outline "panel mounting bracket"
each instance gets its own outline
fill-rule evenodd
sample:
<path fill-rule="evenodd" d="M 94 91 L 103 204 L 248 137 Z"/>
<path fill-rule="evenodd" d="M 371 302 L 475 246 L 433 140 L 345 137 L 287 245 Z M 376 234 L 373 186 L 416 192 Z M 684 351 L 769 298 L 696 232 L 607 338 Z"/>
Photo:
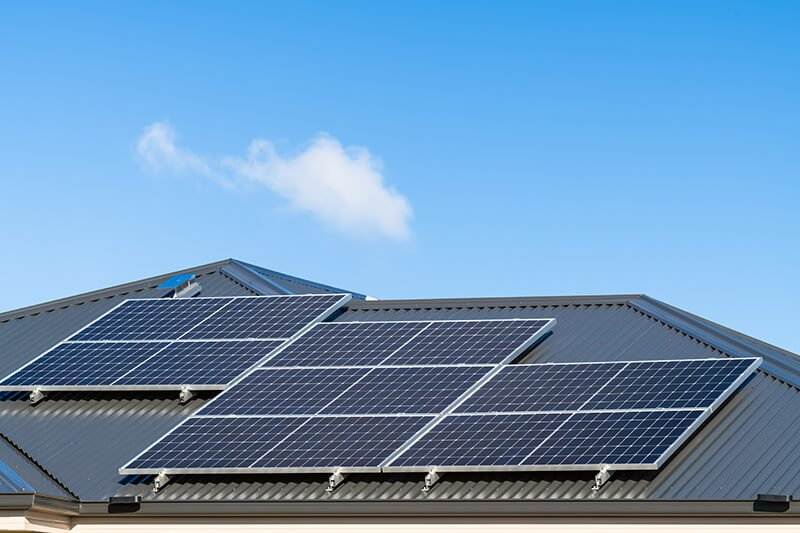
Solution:
<path fill-rule="evenodd" d="M 603 465 L 599 472 L 595 476 L 595 481 L 592 490 L 597 491 L 606 483 L 611 476 L 612 471 L 610 470 L 608 465 Z"/>
<path fill-rule="evenodd" d="M 155 493 L 159 491 L 168 483 L 170 479 L 168 475 L 162 470 L 155 478 L 153 484 L 153 492 Z"/>
<path fill-rule="evenodd" d="M 439 473 L 436 468 L 432 468 L 426 475 L 424 479 L 424 485 L 422 491 L 426 493 L 430 491 L 433 485 L 438 482 L 441 478 L 443 474 Z"/>
<path fill-rule="evenodd" d="M 341 471 L 341 469 L 336 469 L 329 477 L 328 483 L 328 487 L 326 489 L 327 492 L 333 492 L 337 486 L 338 486 L 345 480 L 345 475 Z"/>
<path fill-rule="evenodd" d="M 45 393 L 38 387 L 34 387 L 29 396 L 29 401 L 32 406 L 36 404 L 45 398 Z"/>
<path fill-rule="evenodd" d="M 195 393 L 192 391 L 188 385 L 183 385 L 180 390 L 179 397 L 179 403 L 184 404 L 188 402 L 195 397 Z"/>

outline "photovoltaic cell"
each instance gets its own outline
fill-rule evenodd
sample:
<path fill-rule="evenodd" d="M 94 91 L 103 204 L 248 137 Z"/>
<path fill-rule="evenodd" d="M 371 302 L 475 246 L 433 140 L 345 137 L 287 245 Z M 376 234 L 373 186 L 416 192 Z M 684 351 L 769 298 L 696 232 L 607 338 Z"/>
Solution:
<path fill-rule="evenodd" d="M 263 366 L 338 366 L 357 365 L 372 366 L 377 365 L 426 327 L 429 323 L 399 322 L 381 322 L 347 323 L 319 323 L 269 361 Z"/>
<path fill-rule="evenodd" d="M 254 468 L 325 468 L 346 467 L 378 467 L 395 450 L 434 417 L 396 417 L 334 417 L 312 418 L 295 432 L 274 447 L 253 465 Z"/>
<path fill-rule="evenodd" d="M 396 365 L 431 364 L 497 364 L 505 362 L 513 353 L 540 332 L 550 320 L 503 320 L 434 322 L 419 335 L 393 355 L 386 363 Z"/>
<path fill-rule="evenodd" d="M 131 463 L 130 468 L 248 468 L 265 453 L 303 423 L 306 419 L 298 418 L 191 418 L 144 452 Z"/>
<path fill-rule="evenodd" d="M 492 367 L 476 367 L 433 367 L 377 368 L 372 370 L 362 379 L 347 389 L 321 412 L 326 414 L 438 414 L 453 402 L 490 371 Z"/>
<path fill-rule="evenodd" d="M 133 342 L 131 343 L 69 343 L 59 345 L 45 355 L 4 380 L 1 384 L 10 386 L 34 384 L 44 386 L 54 384 L 66 386 L 79 385 L 100 385 L 110 383 L 119 378 L 132 367 L 144 361 L 165 347 L 168 343 L 151 342 L 145 343 Z"/>
<path fill-rule="evenodd" d="M 181 342 L 173 343 L 140 366 L 132 369 L 119 379 L 113 382 L 113 385 L 178 385 L 195 384 L 224 385 L 231 381 L 266 357 L 274 350 L 281 345 L 283 341 L 226 341 L 200 342 Z"/>
<path fill-rule="evenodd" d="M 504 368 L 459 406 L 455 411 L 460 413 L 479 412 L 565 411 L 578 409 L 615 375 L 624 367 L 626 363 L 605 363 L 601 364 L 553 364 L 531 365 L 511 365 Z"/>
<path fill-rule="evenodd" d="M 214 401 L 206 405 L 198 414 L 203 416 L 218 415 L 310 415 L 318 412 L 347 388 L 368 373 L 370 369 L 360 368 L 346 368 L 322 369 L 304 368 L 296 369 L 270 368 L 256 370 L 217 397 Z"/>
<path fill-rule="evenodd" d="M 73 336 L 70 340 L 172 340 L 178 338 L 199 322 L 230 302 L 231 298 L 198 298 L 188 299 L 128 300 L 90 326 Z"/>
<path fill-rule="evenodd" d="M 643 362 L 631 362 L 605 387 L 586 405 L 585 409 L 643 409 L 666 408 L 704 408 L 709 406 L 757 360 L 752 358 L 744 359 L 721 358 L 713 360 Z"/>
<path fill-rule="evenodd" d="M 570 416 L 565 414 L 547 414 L 519 415 L 449 415 L 390 464 L 394 467 L 422 467 L 445 466 L 467 467 L 490 466 L 517 466 L 537 447 Z"/>
<path fill-rule="evenodd" d="M 620 412 L 576 413 L 545 442 L 524 459 L 523 464 L 556 466 L 573 465 L 634 464 L 655 465 L 659 459 L 703 413 L 703 411 L 647 411 L 643 412 Z"/>
<path fill-rule="evenodd" d="M 310 295 L 261 298 L 245 298 L 237 299 L 186 334 L 183 338 L 190 339 L 289 338 L 323 314 L 344 297 L 340 294 L 331 295 Z"/>

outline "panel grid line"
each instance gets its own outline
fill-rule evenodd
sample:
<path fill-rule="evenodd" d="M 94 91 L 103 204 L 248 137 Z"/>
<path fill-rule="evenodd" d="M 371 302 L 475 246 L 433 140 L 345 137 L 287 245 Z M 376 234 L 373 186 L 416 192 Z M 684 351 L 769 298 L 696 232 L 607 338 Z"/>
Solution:
<path fill-rule="evenodd" d="M 575 415 L 573 413 L 564 421 L 549 435 L 537 446 L 529 453 L 524 457 L 520 464 L 522 464 L 543 445 Z M 602 386 L 598 388 L 596 392 L 587 399 L 581 406 L 582 407 L 586 405 L 610 383 L 615 378 L 626 368 L 628 367 L 630 363 L 626 363 L 613 377 L 606 381 Z"/>

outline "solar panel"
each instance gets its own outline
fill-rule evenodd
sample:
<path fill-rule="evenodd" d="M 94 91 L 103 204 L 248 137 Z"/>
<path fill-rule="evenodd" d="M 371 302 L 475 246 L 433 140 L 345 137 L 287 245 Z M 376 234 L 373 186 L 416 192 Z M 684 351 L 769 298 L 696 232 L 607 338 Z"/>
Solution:
<path fill-rule="evenodd" d="M 285 471 L 295 472 L 310 469 L 317 471 L 331 471 L 340 467 L 378 471 L 381 464 L 390 454 L 435 417 L 394 416 L 396 417 L 369 416 L 371 417 L 319 417 L 311 418 L 296 431 L 283 440 L 252 465 L 254 471 L 262 470 Z"/>
<path fill-rule="evenodd" d="M 158 469 L 173 469 L 176 473 L 183 469 L 205 468 L 214 469 L 246 469 L 274 446 L 305 422 L 303 418 L 273 418 L 243 417 L 241 418 L 191 418 L 177 427 L 134 459 L 131 463 L 131 468 Z"/>
<path fill-rule="evenodd" d="M 271 368 L 255 370 L 221 394 L 201 410 L 198 415 L 208 416 L 217 415 L 310 415 L 315 414 L 369 372 L 367 368 Z"/>
<path fill-rule="evenodd" d="M 598 364 L 587 363 L 577 364 L 510 365 L 505 367 L 459 406 L 455 411 L 460 413 L 479 412 L 517 412 L 574 410 L 579 408 L 626 365 L 626 363 L 606 363 Z"/>
<path fill-rule="evenodd" d="M 637 362 L 617 362 L 596 364 L 524 365 L 503 368 L 454 411 L 487 410 L 470 414 L 452 414 L 441 417 L 425 431 L 392 455 L 383 470 L 422 470 L 434 467 L 443 470 L 510 470 L 595 469 L 605 466 L 615 469 L 658 469 L 680 445 L 760 364 L 760 358 L 723 358 L 719 359 Z M 569 377 L 560 390 L 545 376 Z M 552 394 L 553 401 L 540 400 L 538 394 Z M 608 380 L 596 379 L 603 372 Z"/>
<path fill-rule="evenodd" d="M 91 324 L 0 381 L 0 390 L 110 390 L 190 388 L 219 389 L 266 358 L 277 348 L 318 321 L 327 317 L 352 297 L 346 294 L 280 296 L 126 300 Z"/>
<path fill-rule="evenodd" d="M 424 469 L 437 466 L 466 467 L 518 466 L 535 447 L 555 431 L 570 415 L 546 413 L 535 415 L 455 415 L 447 416 L 420 440 L 391 463 L 392 467 L 415 467 Z"/>
<path fill-rule="evenodd" d="M 542 334 L 552 324 L 552 320 L 524 319 L 501 320 L 440 321 L 434 322 L 410 342 L 391 356 L 389 364 L 401 365 L 424 364 L 497 364 L 508 362 L 509 358 L 516 355 Z"/>
<path fill-rule="evenodd" d="M 343 297 L 339 293 L 329 295 L 310 295 L 264 298 L 245 298 L 237 299 L 195 327 L 181 338 L 186 339 L 228 339 L 251 338 L 289 338 L 320 316 L 325 314 L 331 307 L 338 304 Z"/>
<path fill-rule="evenodd" d="M 170 344 L 153 358 L 143 362 L 140 366 L 133 368 L 111 384 L 116 386 L 129 385 L 175 385 L 192 384 L 225 385 L 262 360 L 283 343 L 283 341 L 199 341 L 195 342 L 175 342 Z"/>
<path fill-rule="evenodd" d="M 666 451 L 679 443 L 680 438 L 692 424 L 699 422 L 705 411 L 693 411 L 590 412 L 574 414 L 545 441 L 533 450 L 520 464 L 527 465 L 557 466 L 564 467 L 579 466 L 583 469 L 589 468 L 599 468 L 603 465 L 616 465 L 617 470 L 626 465 L 635 465 L 639 468 L 647 467 L 658 468 Z"/>
<path fill-rule="evenodd" d="M 2 385 L 12 386 L 25 386 L 32 383 L 47 385 L 57 384 L 67 386 L 80 385 L 98 385 L 110 383 L 124 375 L 130 368 L 141 363 L 154 355 L 169 344 L 165 342 L 129 342 L 125 343 L 69 343 L 58 345 L 44 356 L 23 367 L 3 380 Z"/>
<path fill-rule="evenodd" d="M 193 298 L 191 299 L 155 299 L 127 300 L 99 319 L 74 335 L 68 340 L 79 341 L 104 340 L 110 341 L 121 340 L 171 340 L 178 339 L 198 323 L 231 302 L 232 298 Z"/>
<path fill-rule="evenodd" d="M 355 323 L 319 323 L 297 340 L 290 344 L 275 357 L 267 362 L 265 366 L 341 366 L 354 365 L 372 366 L 377 365 L 430 324 L 426 322 L 357 322 Z"/>
<path fill-rule="evenodd" d="M 635 362 L 630 363 L 600 391 L 593 397 L 584 409 L 640 409 L 673 408 L 708 407 L 753 363 L 754 359 L 710 359 L 712 360 Z"/>
<path fill-rule="evenodd" d="M 471 366 L 469 367 L 390 367 L 373 369 L 363 378 L 348 388 L 320 412 L 324 414 L 438 414 L 446 408 L 492 370 L 491 366 Z"/>
<path fill-rule="evenodd" d="M 516 357 L 550 329 L 554 323 L 552 319 L 538 320 L 509 319 L 505 320 L 470 320 L 387 322 L 344 322 L 320 323 L 269 361 L 265 366 L 344 366 L 409 365 L 500 364 Z"/>

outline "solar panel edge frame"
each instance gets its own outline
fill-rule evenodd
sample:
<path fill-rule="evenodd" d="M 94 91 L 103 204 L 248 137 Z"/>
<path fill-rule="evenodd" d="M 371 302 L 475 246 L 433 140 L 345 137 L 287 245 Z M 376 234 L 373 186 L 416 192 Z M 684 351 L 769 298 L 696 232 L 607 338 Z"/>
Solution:
<path fill-rule="evenodd" d="M 452 410 L 465 400 L 477 389 L 479 385 L 501 370 L 505 364 L 522 354 L 554 328 L 557 322 L 556 318 L 523 319 L 513 318 L 511 319 L 491 319 L 486 321 L 502 321 L 541 320 L 547 322 L 539 331 L 517 347 L 501 364 L 489 365 L 494 367 L 460 397 L 453 401 L 443 413 L 432 416 L 433 420 L 428 423 L 393 452 L 377 467 L 366 470 L 353 470 L 343 467 L 337 467 L 322 469 L 316 468 L 308 470 L 308 473 L 329 473 L 336 469 L 342 472 L 368 472 L 379 473 L 383 471 L 383 465 L 387 463 L 397 455 L 397 451 L 404 447 L 418 436 L 422 436 L 437 420 L 447 415 L 443 414 Z M 218 396 L 205 404 L 197 411 L 173 427 L 122 466 L 118 471 L 121 475 L 146 475 L 163 473 L 168 474 L 206 474 L 239 473 L 229 469 L 192 468 L 188 469 L 161 469 L 157 468 L 145 469 L 134 469 L 127 467 L 147 452 L 189 420 L 201 414 L 203 410 L 216 401 Z M 232 387 L 256 371 L 265 368 L 260 365 L 275 357 L 308 331 L 321 322 L 310 324 L 295 336 L 273 351 L 270 356 L 245 372 L 230 383 L 227 387 Z M 353 321 L 344 323 L 399 322 L 475 322 L 485 321 L 476 319 L 466 320 L 451 319 L 435 321 L 426 320 L 410 321 Z M 275 469 L 242 469 L 242 473 L 282 473 Z M 290 468 L 285 472 L 301 472 L 297 469 Z M 339 307 L 346 304 L 348 300 Z"/>
<path fill-rule="evenodd" d="M 742 372 L 732 384 L 722 392 L 712 405 L 704 409 L 659 409 L 617 410 L 612 412 L 670 412 L 695 411 L 700 413 L 696 420 L 692 422 L 676 440 L 652 463 L 633 463 L 617 464 L 611 463 L 560 465 L 516 465 L 494 466 L 387 466 L 382 468 L 382 472 L 393 473 L 427 472 L 434 468 L 440 472 L 524 472 L 547 471 L 592 471 L 607 468 L 612 471 L 631 470 L 659 470 L 675 451 L 681 447 L 714 412 L 725 401 L 758 369 L 763 361 L 763 357 L 726 357 L 724 358 L 704 358 L 696 360 L 716 359 L 753 360 L 750 366 Z M 452 413 L 452 416 L 478 416 L 491 413 Z M 611 412 L 607 410 L 591 410 L 585 412 Z M 581 412 L 576 410 L 573 414 Z"/>
<path fill-rule="evenodd" d="M 0 379 L 0 392 L 29 392 L 36 390 L 46 392 L 51 391 L 85 391 L 89 392 L 108 391 L 180 391 L 185 385 L 77 385 L 3 385 L 3 382 L 12 377 L 62 345 L 86 343 L 100 344 L 96 341 L 76 341 L 70 340 L 128 302 L 133 301 L 169 301 L 173 299 L 165 298 L 128 298 L 121 302 L 46 350 L 36 357 Z M 311 327 L 327 318 L 337 310 L 352 300 L 352 294 L 346 293 L 331 293 L 327 294 L 256 295 L 236 296 L 216 296 L 194 297 L 190 300 L 205 299 L 230 300 L 222 308 L 239 299 L 304 297 L 315 296 L 341 296 L 332 305 L 312 321 L 307 324 L 291 337 L 284 339 L 255 339 L 277 341 L 282 340 L 283 344 L 277 347 L 265 357 L 269 357 L 277 350 L 304 333 Z M 221 385 L 189 385 L 190 390 L 205 391 L 223 390 L 234 383 L 234 381 Z M 180 339 L 164 340 L 150 339 L 145 342 L 166 342 L 168 346 Z M 139 342 L 138 341 L 102 341 L 108 343 L 117 342 L 121 344 Z M 264 363 L 263 359 L 248 369 L 246 373 Z M 237 342 L 245 342 L 253 339 L 232 339 Z M 201 339 L 183 342 L 206 342 Z M 221 341 L 227 341 L 231 339 L 215 339 Z"/>

